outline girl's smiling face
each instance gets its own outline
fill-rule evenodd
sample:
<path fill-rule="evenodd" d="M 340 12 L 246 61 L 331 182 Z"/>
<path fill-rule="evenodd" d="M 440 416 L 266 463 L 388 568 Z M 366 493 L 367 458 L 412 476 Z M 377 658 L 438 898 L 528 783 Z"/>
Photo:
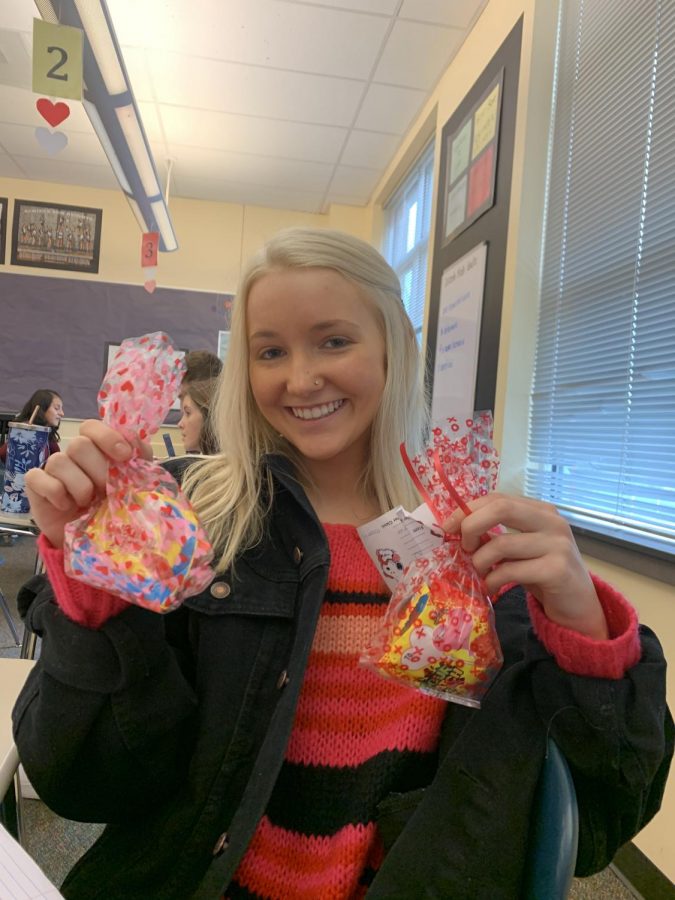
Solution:
<path fill-rule="evenodd" d="M 297 449 L 311 469 L 311 463 L 328 461 L 353 467 L 357 473 L 367 457 L 371 426 L 381 400 L 385 382 L 385 345 L 380 324 L 369 298 L 354 284 L 331 269 L 305 268 L 273 271 L 256 281 L 248 294 L 247 321 L 250 384 L 254 399 L 263 417 Z"/>
<path fill-rule="evenodd" d="M 64 416 L 64 412 L 62 399 L 57 395 L 54 396 L 50 405 L 45 412 L 44 418 L 48 425 L 54 428 L 58 428 L 60 422 Z"/>
<path fill-rule="evenodd" d="M 182 416 L 178 424 L 183 440 L 184 448 L 186 452 L 200 452 L 200 437 L 204 418 L 202 413 L 190 397 L 189 393 L 185 393 L 182 400 Z"/>

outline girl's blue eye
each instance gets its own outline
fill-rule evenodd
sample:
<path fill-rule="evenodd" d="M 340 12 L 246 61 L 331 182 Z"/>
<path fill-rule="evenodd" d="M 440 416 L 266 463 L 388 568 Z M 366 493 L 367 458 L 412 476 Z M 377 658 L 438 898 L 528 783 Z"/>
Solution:
<path fill-rule="evenodd" d="M 346 346 L 350 342 L 345 338 L 335 336 L 337 337 L 332 337 L 326 340 L 325 344 L 331 348 L 339 349 Z"/>
<path fill-rule="evenodd" d="M 281 351 L 277 348 L 268 348 L 263 350 L 258 354 L 258 358 L 264 360 L 271 360 L 276 358 L 280 355 Z"/>

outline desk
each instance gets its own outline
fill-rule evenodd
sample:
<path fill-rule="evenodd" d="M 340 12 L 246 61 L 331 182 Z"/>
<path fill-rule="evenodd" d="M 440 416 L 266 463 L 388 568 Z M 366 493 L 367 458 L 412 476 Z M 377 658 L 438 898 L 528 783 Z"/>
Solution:
<path fill-rule="evenodd" d="M 19 764 L 18 752 L 13 740 L 11 718 L 12 709 L 30 671 L 34 664 L 34 660 L 24 659 L 0 658 L 0 800 L 2 804 L 2 818 L 8 830 L 16 836 L 20 830 L 18 802 L 19 798 L 15 792 L 13 780 Z"/>
<path fill-rule="evenodd" d="M 0 510 L 0 532 L 18 534 L 38 536 L 39 530 L 32 520 L 29 513 L 11 513 Z"/>

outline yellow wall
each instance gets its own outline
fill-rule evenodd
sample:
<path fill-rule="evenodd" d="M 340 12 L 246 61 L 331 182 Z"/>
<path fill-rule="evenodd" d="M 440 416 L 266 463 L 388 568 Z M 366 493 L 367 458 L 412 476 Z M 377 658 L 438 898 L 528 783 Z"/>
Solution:
<path fill-rule="evenodd" d="M 281 228 L 304 224 L 345 230 L 365 239 L 369 234 L 370 213 L 362 208 L 332 205 L 327 214 L 315 214 L 218 202 L 208 202 L 173 197 L 169 205 L 180 247 L 176 252 L 159 254 L 157 285 L 164 287 L 223 292 L 235 292 L 241 265 L 269 237 Z M 0 195 L 10 198 L 9 244 L 14 199 L 20 199 L 88 206 L 103 209 L 99 272 L 97 276 L 55 270 L 6 265 L 2 271 L 24 274 L 72 278 L 95 278 L 109 282 L 141 284 L 145 281 L 140 264 L 140 229 L 122 192 L 52 183 L 0 178 Z"/>
<path fill-rule="evenodd" d="M 522 490 L 529 391 L 534 359 L 537 320 L 540 244 L 542 231 L 547 142 L 550 117 L 557 4 L 547 0 L 490 0 L 479 20 L 441 80 L 376 189 L 373 202 L 374 243 L 379 243 L 381 222 L 380 205 L 384 202 L 419 149 L 419 136 L 435 116 L 436 180 L 438 184 L 441 129 L 522 14 L 524 18 L 518 103 L 503 304 L 503 312 L 495 416 L 496 434 L 502 457 L 501 489 L 517 493 Z M 668 659 L 675 662 L 675 604 L 672 587 L 590 558 L 588 566 L 622 590 L 637 607 L 641 621 L 653 628 L 661 638 Z M 636 837 L 636 845 L 670 878 L 675 880 L 675 859 L 671 835 L 675 832 L 675 777 L 671 777 L 661 813 Z M 669 698 L 675 698 L 675 664 L 668 675 Z"/>

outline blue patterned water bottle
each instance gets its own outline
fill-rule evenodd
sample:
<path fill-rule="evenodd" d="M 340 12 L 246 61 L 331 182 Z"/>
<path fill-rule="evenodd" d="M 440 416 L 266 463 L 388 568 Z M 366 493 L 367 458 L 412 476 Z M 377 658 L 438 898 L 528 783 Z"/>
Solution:
<path fill-rule="evenodd" d="M 25 488 L 25 473 L 32 468 L 43 466 L 49 455 L 49 443 L 50 427 L 10 421 L 9 426 L 4 487 L 1 504 L 2 512 L 28 514 L 30 507 Z"/>

